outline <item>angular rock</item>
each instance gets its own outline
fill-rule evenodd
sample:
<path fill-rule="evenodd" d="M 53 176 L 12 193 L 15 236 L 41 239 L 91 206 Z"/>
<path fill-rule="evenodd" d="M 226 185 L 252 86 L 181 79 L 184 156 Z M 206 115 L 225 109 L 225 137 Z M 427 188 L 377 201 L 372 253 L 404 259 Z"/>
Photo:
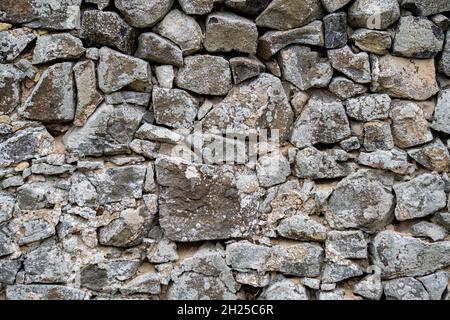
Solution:
<path fill-rule="evenodd" d="M 373 239 L 371 252 L 374 265 L 381 269 L 381 275 L 383 279 L 389 279 L 403 277 L 422 276 L 443 268 L 450 265 L 450 241 L 427 243 L 412 237 L 404 236 L 399 233 L 391 231 L 382 231 Z"/>
<path fill-rule="evenodd" d="M 442 142 L 438 137 L 433 142 L 419 147 L 408 150 L 408 155 L 420 164 L 426 168 L 432 171 L 443 172 L 448 171 L 450 158 L 449 152 L 446 146 Z"/>
<path fill-rule="evenodd" d="M 17 189 L 17 204 L 20 209 L 25 210 L 35 210 L 47 208 L 53 208 L 53 206 L 59 202 L 65 201 L 65 193 L 63 190 L 56 188 L 53 184 L 46 182 L 33 182 L 24 185 Z"/>
<path fill-rule="evenodd" d="M 46 123 L 70 122 L 74 119 L 75 113 L 75 106 L 74 85 L 72 71 L 72 63 L 65 62 L 50 66 L 41 76 L 40 79 L 20 110 L 21 115 L 26 118 L 32 120 L 37 120 Z"/>
<path fill-rule="evenodd" d="M 350 98 L 367 92 L 369 90 L 364 85 L 356 83 L 344 77 L 337 77 L 333 78 L 328 86 L 328 90 L 334 94 L 342 100 L 345 100 Z"/>
<path fill-rule="evenodd" d="M 33 57 L 32 64 L 39 64 L 52 62 L 60 60 L 74 60 L 82 56 L 86 52 L 81 41 L 81 40 L 67 33 L 62 33 L 58 34 L 49 34 L 38 37 L 36 43 L 33 53 Z"/>
<path fill-rule="evenodd" d="M 354 136 L 340 142 L 339 145 L 344 151 L 348 152 L 360 149 L 361 146 L 358 137 Z"/>
<path fill-rule="evenodd" d="M 444 240 L 447 235 L 447 234 L 446 230 L 442 227 L 438 225 L 424 221 L 423 221 L 416 224 L 411 227 L 411 234 L 416 237 L 425 237 L 429 238 L 434 241 L 439 241 Z"/>
<path fill-rule="evenodd" d="M 262 73 L 256 78 L 248 82 L 243 83 L 233 88 L 228 95 L 205 116 L 202 121 L 203 128 L 207 130 L 217 129 L 223 132 L 226 130 L 241 131 L 254 129 L 259 132 L 264 129 L 275 129 L 279 130 L 279 137 L 281 141 L 285 141 L 289 134 L 289 129 L 293 120 L 293 113 L 284 91 L 280 80 L 274 76 L 266 73 Z"/>
<path fill-rule="evenodd" d="M 7 286 L 6 291 L 6 299 L 11 300 L 83 300 L 87 298 L 87 294 L 83 291 L 75 288 L 59 285 L 43 285 L 41 284 L 31 285 L 15 284 L 17 285 Z"/>
<path fill-rule="evenodd" d="M 3 63 L 11 61 L 18 57 L 23 50 L 36 38 L 36 35 L 29 30 L 24 28 L 15 29 L 3 31 L 0 32 L 0 63 Z"/>
<path fill-rule="evenodd" d="M 423 284 L 425 288 L 428 292 L 431 300 L 441 300 L 442 296 L 444 292 L 447 287 L 449 276 L 445 271 L 438 271 L 438 272 L 423 277 L 417 278 Z"/>
<path fill-rule="evenodd" d="M 233 78 L 235 84 L 238 84 L 244 81 L 252 78 L 257 76 L 261 73 L 265 71 L 265 67 L 263 63 L 256 58 L 238 57 L 234 57 L 229 60 L 232 74 Z"/>
<path fill-rule="evenodd" d="M 171 65 L 161 65 L 155 67 L 155 75 L 157 79 L 158 83 L 160 87 L 168 89 L 172 89 L 173 87 L 173 83 L 175 76 L 174 71 L 174 67 Z"/>
<path fill-rule="evenodd" d="M 201 49 L 203 36 L 201 28 L 194 18 L 185 14 L 181 11 L 174 9 L 167 14 L 162 21 L 157 24 L 153 31 L 172 41 L 180 47 L 184 55 L 189 55 Z"/>
<path fill-rule="evenodd" d="M 348 19 L 351 26 L 372 29 L 381 30 L 386 29 L 397 21 L 400 17 L 400 8 L 398 0 L 356 0 L 350 7 L 348 11 Z"/>
<path fill-rule="evenodd" d="M 263 11 L 268 5 L 271 1 L 269 0 L 225 0 L 224 2 L 226 6 L 227 6 L 234 9 L 235 11 L 254 16 L 255 15 L 257 15 Z"/>
<path fill-rule="evenodd" d="M 109 11 L 87 10 L 83 14 L 80 36 L 88 42 L 98 46 L 104 45 L 114 48 L 126 53 L 131 54 L 134 49 L 137 35 L 137 31 L 126 23 L 117 13 Z"/>
<path fill-rule="evenodd" d="M 5 192 L 0 192 L 0 223 L 2 223 L 8 220 L 12 217 L 14 209 L 15 203 L 15 198 L 12 194 Z"/>
<path fill-rule="evenodd" d="M 390 112 L 390 116 L 392 120 L 392 132 L 395 145 L 401 148 L 407 148 L 422 144 L 431 141 L 434 137 L 429 129 L 429 124 L 426 120 L 423 110 L 419 105 L 413 102 L 409 101 L 394 100 L 392 103 L 392 108 Z"/>
<path fill-rule="evenodd" d="M 325 251 L 327 259 L 339 258 L 358 259 L 363 259 L 367 258 L 367 243 L 365 239 L 364 235 L 362 231 L 333 231 L 328 232 L 325 247 Z"/>
<path fill-rule="evenodd" d="M 421 282 L 411 277 L 404 277 L 406 278 L 401 278 L 387 281 L 383 282 L 384 291 L 387 300 L 429 300 L 429 294 L 425 289 Z"/>
<path fill-rule="evenodd" d="M 309 298 L 305 288 L 301 284 L 297 283 L 290 279 L 283 279 L 285 280 L 278 281 L 272 284 L 266 288 L 264 292 L 260 295 L 259 299 L 264 300 L 309 300 Z"/>
<path fill-rule="evenodd" d="M 7 223 L 5 224 L 0 225 L 0 257 L 12 254 L 15 252 L 20 251 L 20 250 L 16 242 L 15 236 L 14 235 L 15 231 L 11 226 L 11 225 Z"/>
<path fill-rule="evenodd" d="M 214 4 L 220 1 L 214 0 L 179 0 L 179 3 L 182 9 L 186 14 L 193 15 L 203 15 L 209 13 L 213 10 Z"/>
<path fill-rule="evenodd" d="M 169 64 L 174 65 L 179 67 L 183 65 L 183 57 L 181 49 L 175 44 L 169 40 L 162 37 L 156 34 L 151 32 L 147 32 L 140 35 L 138 39 L 138 47 L 135 56 L 149 61 L 165 64 Z"/>
<path fill-rule="evenodd" d="M 135 134 L 135 138 L 161 142 L 175 144 L 183 140 L 184 136 L 181 135 L 164 127 L 159 127 L 148 123 L 144 123 L 138 130 Z"/>
<path fill-rule="evenodd" d="M 388 170 L 400 174 L 406 174 L 410 173 L 414 170 L 414 166 L 408 162 L 408 154 L 402 150 L 394 148 L 390 150 L 376 150 L 370 153 L 362 152 L 359 154 L 358 163 L 372 168 L 379 169 Z"/>
<path fill-rule="evenodd" d="M 109 94 L 105 96 L 105 101 L 107 104 L 116 105 L 127 104 L 131 105 L 136 106 L 148 107 L 150 102 L 151 94 L 146 92 L 124 91 L 120 91 Z"/>
<path fill-rule="evenodd" d="M 142 119 L 145 112 L 143 108 L 126 105 L 119 105 L 115 106 L 102 103 L 86 122 L 83 127 L 73 127 L 63 136 L 63 142 L 68 151 L 76 153 L 80 155 L 100 156 L 106 154 L 115 154 L 129 151 L 129 144 Z"/>
<path fill-rule="evenodd" d="M 351 133 L 348 119 L 344 107 L 341 102 L 335 99 L 331 98 L 319 93 L 312 96 L 303 110 L 301 114 L 297 119 L 294 124 L 290 141 L 298 148 L 302 148 L 320 143 L 330 144 L 338 142 L 350 136 Z"/>
<path fill-rule="evenodd" d="M 407 182 L 396 184 L 393 188 L 396 194 L 397 202 L 395 212 L 396 219 L 400 221 L 411 219 L 424 217 L 433 213 L 445 207 L 447 199 L 444 189 L 444 182 L 440 176 L 433 174 L 425 173 Z"/>
<path fill-rule="evenodd" d="M 331 196 L 329 202 L 329 209 L 325 215 L 328 222 L 332 228 L 337 229 L 357 228 L 367 232 L 371 233 L 381 230 L 393 220 L 394 202 L 394 198 L 392 191 L 393 177 L 389 174 L 373 170 L 360 170 L 354 173 L 340 181 Z"/>
<path fill-rule="evenodd" d="M 154 25 L 164 17 L 169 11 L 173 4 L 173 0 L 150 0 L 152 1 L 144 0 L 114 0 L 115 7 L 123 14 L 125 20 L 132 26 L 138 28 L 143 28 L 150 27 Z"/>
<path fill-rule="evenodd" d="M 176 243 L 166 239 L 161 239 L 158 243 L 153 253 L 152 254 L 147 256 L 150 262 L 153 263 L 163 263 L 172 261 L 176 261 L 180 258 L 179 257 L 177 253 L 177 247 Z"/>
<path fill-rule="evenodd" d="M 418 15 L 423 16 L 427 16 L 439 13 L 441 12 L 450 11 L 450 3 L 445 0 L 400 0 L 400 5 L 404 8 L 412 11 Z"/>
<path fill-rule="evenodd" d="M 253 21 L 230 12 L 216 12 L 209 15 L 206 20 L 206 27 L 204 47 L 208 52 L 225 52 L 236 51 L 255 55 L 257 47 L 258 31 L 256 25 Z"/>
<path fill-rule="evenodd" d="M 155 86 L 152 93 L 152 105 L 156 123 L 175 128 L 192 128 L 198 109 L 198 101 L 186 91 L 178 89 L 166 89 Z"/>
<path fill-rule="evenodd" d="M 72 177 L 71 186 L 69 193 L 69 202 L 77 205 L 82 207 L 86 206 L 89 207 L 95 206 L 97 203 L 98 195 L 95 188 L 85 175 L 80 172 L 76 172 Z"/>
<path fill-rule="evenodd" d="M 354 81 L 358 83 L 368 83 L 372 82 L 369 58 L 368 53 L 362 52 L 355 54 L 348 45 L 344 47 L 338 49 L 328 50 L 328 56 L 333 67 L 335 69 L 341 72 L 348 77 Z"/>
<path fill-rule="evenodd" d="M 156 295 L 160 293 L 161 290 L 160 279 L 159 275 L 156 273 L 147 273 L 140 275 L 135 278 L 126 284 L 127 285 L 119 290 L 126 295 L 140 293 Z"/>
<path fill-rule="evenodd" d="M 102 10 L 109 6 L 111 0 L 86 0 L 85 2 L 89 3 L 96 4 L 99 10 Z"/>
<path fill-rule="evenodd" d="M 387 55 L 380 57 L 375 55 L 371 57 L 372 61 L 372 79 L 371 90 L 374 92 L 385 93 L 395 98 L 400 98 L 416 100 L 426 100 L 436 94 L 439 90 L 436 80 L 435 71 L 434 59 L 409 59 Z"/>
<path fill-rule="evenodd" d="M 284 183 L 291 172 L 290 165 L 287 159 L 281 154 L 274 153 L 276 154 L 271 154 L 262 156 L 258 161 L 256 168 L 258 180 L 260 185 L 264 187 L 270 187 L 277 184 Z"/>
<path fill-rule="evenodd" d="M 321 18 L 323 14 L 323 12 L 320 0 L 273 0 L 266 8 L 256 19 L 256 23 L 258 26 L 272 28 L 270 29 L 285 30 L 303 26 L 314 20 Z"/>
<path fill-rule="evenodd" d="M 450 77 L 450 40 L 449 33 L 450 35 L 450 30 L 448 30 L 446 35 L 446 39 L 445 44 L 441 58 L 439 62 L 439 70 L 444 73 L 447 77 Z"/>
<path fill-rule="evenodd" d="M 327 60 L 320 58 L 318 52 L 313 52 L 309 47 L 294 46 L 290 46 L 280 51 L 278 60 L 282 70 L 283 79 L 289 81 L 301 90 L 307 90 L 313 87 L 326 87 L 331 80 L 333 74 L 333 70 L 330 64 Z"/>
<path fill-rule="evenodd" d="M 325 43 L 323 25 L 322 21 L 316 20 L 305 26 L 284 31 L 269 31 L 265 33 L 259 38 L 258 47 L 258 56 L 266 60 L 288 45 L 294 44 L 305 45 L 310 45 L 323 47 Z"/>
<path fill-rule="evenodd" d="M 342 47 L 347 44 L 347 16 L 345 12 L 338 12 L 340 13 L 335 13 L 327 15 L 323 18 L 325 39 L 325 47 L 328 49 L 333 49 Z"/>
<path fill-rule="evenodd" d="M 20 104 L 21 90 L 20 81 L 24 78 L 24 74 L 17 68 L 10 64 L 0 64 L 0 115 L 9 114 L 14 111 L 16 107 Z"/>
<path fill-rule="evenodd" d="M 346 103 L 346 107 L 347 113 L 350 117 L 360 121 L 364 121 L 383 120 L 389 118 L 389 113 L 391 106 L 391 100 L 389 96 L 385 94 L 367 94 L 354 98 L 348 99 Z"/>
<path fill-rule="evenodd" d="M 277 229 L 278 234 L 285 238 L 301 241 L 317 241 L 322 242 L 326 240 L 327 234 L 327 230 L 325 226 L 311 218 L 306 215 L 299 214 L 293 216 L 289 218 L 283 219 L 278 226 Z"/>
<path fill-rule="evenodd" d="M 360 276 L 364 274 L 363 269 L 359 265 L 355 263 L 350 260 L 344 259 L 338 259 L 336 260 L 328 261 L 325 265 L 322 274 L 321 281 L 327 284 L 330 283 L 335 283 L 340 282 L 347 279 Z"/>
<path fill-rule="evenodd" d="M 358 29 L 353 32 L 350 37 L 350 40 L 353 41 L 356 46 L 362 50 L 369 53 L 373 53 L 379 55 L 384 55 L 388 52 L 392 45 L 392 39 L 390 33 L 385 31 L 379 31 L 367 29 L 361 28 L 363 29 Z"/>
<path fill-rule="evenodd" d="M 10 284 L 10 285 L 14 284 L 17 272 L 19 271 L 21 264 L 19 260 L 4 259 L 0 259 L 0 283 L 6 284 Z"/>
<path fill-rule="evenodd" d="M 238 272 L 236 275 L 236 282 L 254 287 L 262 288 L 268 286 L 270 282 L 270 275 L 267 273 L 254 271 L 250 271 L 248 272 Z"/>
<path fill-rule="evenodd" d="M 450 231 L 450 213 L 448 212 L 439 212 L 434 215 L 432 219 L 433 222 L 438 224 L 442 226 L 448 231 Z"/>
<path fill-rule="evenodd" d="M 0 143 L 0 166 L 8 166 L 13 163 L 18 163 L 22 161 L 40 157 L 50 154 L 53 150 L 54 146 L 54 140 L 53 138 L 44 127 L 32 127 L 17 131 L 13 136 Z"/>
<path fill-rule="evenodd" d="M 367 299 L 376 300 L 380 300 L 382 296 L 383 292 L 383 287 L 381 282 L 381 278 L 379 274 L 372 274 L 374 275 L 369 275 L 362 279 L 361 281 L 354 285 L 353 289 L 353 293 L 361 296 Z"/>
<path fill-rule="evenodd" d="M 438 97 L 433 119 L 432 126 L 433 129 L 450 135 L 450 89 L 445 89 L 440 91 Z"/>
<path fill-rule="evenodd" d="M 365 150 L 370 152 L 377 150 L 389 150 L 394 148 L 394 143 L 391 131 L 389 122 L 383 121 L 374 121 L 372 122 L 368 122 L 364 124 L 364 146 Z"/>

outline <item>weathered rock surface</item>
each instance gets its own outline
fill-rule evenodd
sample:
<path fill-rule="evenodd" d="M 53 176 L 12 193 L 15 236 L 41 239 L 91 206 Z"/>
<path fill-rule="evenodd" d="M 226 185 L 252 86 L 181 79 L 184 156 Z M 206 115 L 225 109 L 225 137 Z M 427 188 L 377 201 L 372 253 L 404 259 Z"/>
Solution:
<path fill-rule="evenodd" d="M 116 7 L 123 15 L 126 21 L 132 26 L 138 28 L 144 28 L 153 26 L 165 16 L 172 6 L 174 0 L 150 0 L 152 1 L 144 0 L 113 0 Z"/>
<path fill-rule="evenodd" d="M 362 152 L 359 154 L 358 163 L 372 168 L 388 170 L 400 174 L 406 174 L 414 171 L 414 166 L 408 162 L 408 154 L 402 150 L 394 148 L 390 150 L 376 150 L 373 152 L 368 153 L 366 152 Z"/>
<path fill-rule="evenodd" d="M 421 165 L 430 170 L 440 172 L 447 171 L 449 167 L 450 156 L 449 152 L 447 148 L 438 137 L 435 140 L 425 145 L 415 148 L 408 150 L 408 155 Z"/>
<path fill-rule="evenodd" d="M 277 232 L 283 237 L 290 239 L 302 241 L 325 241 L 327 234 L 327 230 L 325 226 L 311 218 L 306 215 L 299 214 L 282 220 L 277 228 Z"/>
<path fill-rule="evenodd" d="M 448 11 L 450 10 L 450 5 L 447 1 L 443 0 L 401 0 L 400 3 L 402 7 L 412 11 L 417 14 L 423 16 L 427 16 L 438 13 Z"/>
<path fill-rule="evenodd" d="M 149 32 L 147 33 L 143 33 L 139 36 L 138 41 L 139 42 L 137 50 L 135 53 L 135 56 L 149 61 L 156 62 L 164 64 L 171 64 L 177 66 L 183 66 L 183 57 L 181 49 L 177 45 L 173 43 L 169 40 L 162 37 L 154 33 Z"/>
<path fill-rule="evenodd" d="M 265 67 L 263 63 L 256 58 L 238 57 L 234 57 L 229 60 L 231 70 L 233 78 L 235 84 L 238 84 L 244 81 L 252 78 L 257 76 L 261 73 L 265 71 Z"/>
<path fill-rule="evenodd" d="M 328 50 L 328 56 L 333 67 L 335 69 L 341 72 L 348 77 L 358 83 L 371 83 L 371 73 L 370 66 L 369 57 L 367 53 L 361 52 L 356 54 L 352 52 L 351 47 L 346 46 L 338 49 Z"/>
<path fill-rule="evenodd" d="M 345 12 L 341 12 L 339 13 L 335 13 L 327 15 L 323 19 L 324 24 L 325 44 L 325 48 L 330 49 L 339 48 L 345 46 L 347 43 L 347 16 Z"/>
<path fill-rule="evenodd" d="M 83 55 L 85 51 L 81 40 L 69 34 L 63 33 L 55 34 L 44 35 L 37 38 L 36 45 L 33 54 L 33 64 L 47 63 L 59 60 L 71 60 L 76 59 Z"/>
<path fill-rule="evenodd" d="M 284 280 L 276 282 L 267 287 L 267 289 L 261 294 L 260 299 L 265 300 L 309 300 L 309 298 L 305 288 L 300 284 L 296 283 L 290 279 L 286 279 Z"/>
<path fill-rule="evenodd" d="M 30 285 L 17 284 L 15 285 L 7 286 L 6 291 L 6 299 L 11 300 L 34 300 L 32 299 L 41 300 L 83 300 L 87 298 L 87 294 L 83 291 L 75 288 L 59 285 L 44 285 L 40 284 Z"/>
<path fill-rule="evenodd" d="M 8 114 L 15 110 L 15 109 L 20 103 L 21 92 L 20 81 L 24 78 L 24 74 L 18 69 L 10 64 L 0 64 L 0 114 Z"/>
<path fill-rule="evenodd" d="M 397 0 L 357 0 L 349 7 L 348 14 L 349 23 L 354 27 L 358 27 L 378 30 L 387 28 L 396 22 L 400 17 L 400 7 Z"/>
<path fill-rule="evenodd" d="M 429 300 L 429 294 L 425 289 L 421 282 L 411 277 L 402 278 L 386 281 L 383 283 L 384 291 L 387 300 Z"/>
<path fill-rule="evenodd" d="M 387 54 L 390 48 L 391 48 L 392 42 L 391 34 L 389 32 L 366 29 L 362 28 L 356 30 L 351 34 L 350 39 L 357 47 L 366 52 L 381 55 Z"/>
<path fill-rule="evenodd" d="M 346 103 L 346 109 L 349 116 L 355 119 L 361 121 L 365 121 L 382 120 L 388 118 L 391 105 L 391 100 L 389 96 L 385 94 L 367 94 L 369 95 L 364 95 L 354 98 L 348 99 Z"/>
<path fill-rule="evenodd" d="M 450 134 L 450 102 L 450 89 L 444 89 L 439 93 L 432 124 L 432 128 L 438 131 Z"/>
<path fill-rule="evenodd" d="M 11 61 L 18 57 L 23 50 L 37 37 L 32 32 L 24 28 L 19 28 L 17 29 L 8 30 L 4 31 L 0 31 L 0 63 L 3 63 Z"/>
<path fill-rule="evenodd" d="M 353 97 L 367 92 L 369 90 L 364 85 L 356 83 L 344 77 L 339 76 L 332 79 L 328 87 L 329 91 L 334 94 L 342 100 L 345 100 Z"/>

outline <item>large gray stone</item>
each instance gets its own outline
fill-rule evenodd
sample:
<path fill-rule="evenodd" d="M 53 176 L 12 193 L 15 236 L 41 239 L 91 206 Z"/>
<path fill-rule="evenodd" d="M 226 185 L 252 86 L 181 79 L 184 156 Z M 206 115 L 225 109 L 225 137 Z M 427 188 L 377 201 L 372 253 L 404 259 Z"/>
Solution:
<path fill-rule="evenodd" d="M 36 45 L 33 52 L 33 64 L 47 63 L 59 60 L 75 60 L 84 54 L 85 50 L 81 41 L 81 40 L 67 33 L 61 33 L 59 34 L 50 34 L 41 36 L 37 38 Z"/>
<path fill-rule="evenodd" d="M 183 57 L 181 49 L 175 44 L 169 40 L 162 37 L 156 34 L 151 32 L 147 32 L 140 35 L 138 39 L 139 44 L 136 53 L 135 51 L 135 56 L 149 61 L 165 64 L 169 64 L 177 66 L 183 66 Z"/>
<path fill-rule="evenodd" d="M 322 223 L 318 222 L 313 218 L 306 215 L 299 214 L 288 218 L 281 220 L 277 228 L 277 232 L 283 237 L 290 239 L 301 241 L 317 241 L 321 242 L 326 240 L 327 234 L 327 229 Z"/>
<path fill-rule="evenodd" d="M 406 278 L 401 278 L 387 281 L 383 282 L 384 291 L 387 300 L 429 300 L 429 295 L 422 283 L 415 279 L 411 277 L 404 277 Z"/>
<path fill-rule="evenodd" d="M 164 17 L 169 11 L 173 4 L 173 0 L 114 0 L 115 7 L 122 13 L 126 21 L 132 26 L 138 28 L 143 28 L 150 27 L 154 25 Z"/>

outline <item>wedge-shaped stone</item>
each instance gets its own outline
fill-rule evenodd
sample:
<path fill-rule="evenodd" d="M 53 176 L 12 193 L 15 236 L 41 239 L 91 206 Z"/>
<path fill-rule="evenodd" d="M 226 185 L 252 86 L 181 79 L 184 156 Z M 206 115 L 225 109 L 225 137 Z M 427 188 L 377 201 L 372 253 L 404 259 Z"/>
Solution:
<path fill-rule="evenodd" d="M 328 56 L 334 69 L 338 70 L 354 81 L 360 83 L 369 83 L 372 81 L 371 76 L 370 63 L 368 53 L 362 52 L 355 54 L 348 45 L 344 47 L 338 49 L 328 50 Z"/>
<path fill-rule="evenodd" d="M 165 64 L 169 64 L 177 66 L 182 66 L 183 62 L 183 57 L 181 49 L 177 45 L 173 43 L 169 40 L 162 37 L 154 33 L 148 32 L 140 35 L 138 39 L 139 42 L 137 52 L 136 50 L 135 56 L 149 61 Z"/>
<path fill-rule="evenodd" d="M 428 144 L 415 148 L 408 150 L 408 155 L 420 164 L 429 170 L 440 172 L 448 171 L 450 158 L 449 152 L 446 146 L 442 142 L 438 137 L 435 140 Z"/>
<path fill-rule="evenodd" d="M 173 0 L 114 0 L 115 7 L 122 13 L 126 21 L 132 26 L 138 28 L 143 28 L 150 27 L 154 25 L 164 17 L 169 11 L 173 4 Z"/>
<path fill-rule="evenodd" d="M 433 129 L 450 135 L 450 89 L 445 89 L 440 91 L 438 97 L 433 119 L 432 126 Z"/>
<path fill-rule="evenodd" d="M 14 29 L 0 32 L 0 63 L 4 63 L 13 60 L 18 57 L 23 50 L 36 38 L 36 35 L 29 30 L 23 28 Z"/>

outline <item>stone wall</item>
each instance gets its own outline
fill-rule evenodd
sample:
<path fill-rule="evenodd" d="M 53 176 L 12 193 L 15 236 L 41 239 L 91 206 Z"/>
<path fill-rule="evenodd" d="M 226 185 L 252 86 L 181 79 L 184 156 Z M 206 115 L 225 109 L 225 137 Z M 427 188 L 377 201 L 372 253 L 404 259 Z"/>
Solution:
<path fill-rule="evenodd" d="M 450 299 L 450 214 L 448 210 L 449 179 L 450 86 L 450 1 L 444 0 L 217 0 L 1 0 L 0 9 L 0 299 Z M 237 154 L 221 153 L 222 146 L 231 145 Z"/>

